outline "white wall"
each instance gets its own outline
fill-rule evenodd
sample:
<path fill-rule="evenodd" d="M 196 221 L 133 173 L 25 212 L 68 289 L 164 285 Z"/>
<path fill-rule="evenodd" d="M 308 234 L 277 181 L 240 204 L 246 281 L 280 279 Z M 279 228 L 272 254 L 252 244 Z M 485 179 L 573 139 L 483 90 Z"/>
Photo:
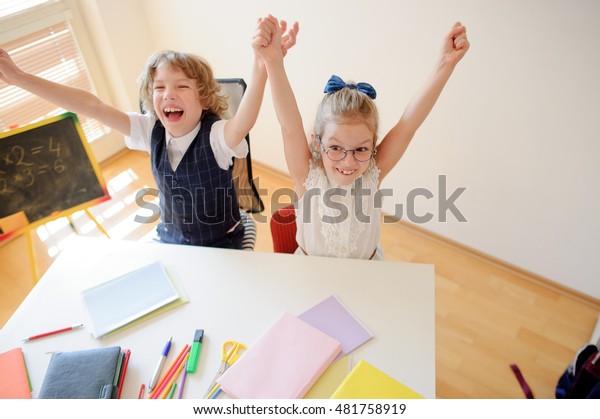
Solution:
<path fill-rule="evenodd" d="M 436 199 L 417 199 L 416 214 L 434 213 L 434 221 L 421 224 L 423 228 L 589 295 L 600 299 L 600 268 L 595 259 L 600 253 L 600 223 L 595 219 L 600 210 L 598 191 L 600 145 L 598 132 L 600 112 L 600 24 L 600 2 L 593 0 L 510 0 L 506 1 L 476 0 L 374 1 L 348 0 L 260 1 L 152 0 L 81 0 L 100 9 L 99 17 L 111 29 L 103 35 L 114 61 L 111 76 L 121 104 L 136 104 L 137 92 L 135 80 L 150 52 L 149 45 L 157 49 L 177 49 L 198 53 L 210 61 L 218 77 L 248 77 L 252 56 L 250 44 L 257 18 L 269 13 L 289 21 L 298 20 L 301 26 L 298 42 L 285 61 L 308 132 L 326 80 L 334 73 L 344 78 L 370 82 L 377 89 L 383 134 L 392 126 L 433 66 L 443 35 L 457 19 L 466 24 L 472 47 L 453 75 L 434 110 L 415 137 L 404 158 L 382 185 L 393 190 L 395 196 L 385 199 L 386 211 L 392 213 L 396 204 L 405 204 L 408 191 L 424 186 L 438 196 L 438 176 L 447 175 L 448 195 L 461 186 L 467 188 L 455 203 L 468 222 L 459 224 L 450 213 L 447 222 L 440 222 Z M 253 159 L 286 172 L 278 127 L 268 90 L 260 117 L 251 135 Z"/>

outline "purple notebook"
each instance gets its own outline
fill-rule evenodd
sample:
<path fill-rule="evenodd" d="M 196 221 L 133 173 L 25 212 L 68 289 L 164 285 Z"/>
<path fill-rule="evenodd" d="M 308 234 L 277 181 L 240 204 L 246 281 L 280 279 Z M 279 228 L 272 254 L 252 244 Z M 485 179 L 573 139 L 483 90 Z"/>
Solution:
<path fill-rule="evenodd" d="M 342 351 L 338 356 L 338 358 L 352 351 L 361 345 L 373 338 L 372 334 L 341 302 L 336 296 L 332 295 L 326 299 L 299 315 L 298 318 L 318 329 L 342 343 Z"/>

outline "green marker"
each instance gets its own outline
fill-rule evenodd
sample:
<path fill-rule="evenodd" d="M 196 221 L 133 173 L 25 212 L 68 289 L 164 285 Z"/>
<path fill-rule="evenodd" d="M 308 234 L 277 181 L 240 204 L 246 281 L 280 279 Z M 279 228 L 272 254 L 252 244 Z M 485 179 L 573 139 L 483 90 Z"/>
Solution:
<path fill-rule="evenodd" d="M 187 373 L 194 373 L 196 370 L 197 364 L 201 349 L 202 345 L 202 341 L 204 330 L 199 328 L 195 333 L 186 369 Z"/>

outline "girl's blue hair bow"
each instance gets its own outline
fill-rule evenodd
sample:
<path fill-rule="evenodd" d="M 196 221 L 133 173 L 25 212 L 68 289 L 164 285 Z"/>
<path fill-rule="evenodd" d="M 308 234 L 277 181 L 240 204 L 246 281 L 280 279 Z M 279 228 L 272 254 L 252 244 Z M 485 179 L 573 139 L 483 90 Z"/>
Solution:
<path fill-rule="evenodd" d="M 376 99 L 376 92 L 374 88 L 369 84 L 364 82 L 360 82 L 356 84 L 348 84 L 344 82 L 341 78 L 335 75 L 332 75 L 325 86 L 324 93 L 330 94 L 340 90 L 345 87 L 347 87 L 351 89 L 355 89 L 367 95 L 372 99 Z"/>

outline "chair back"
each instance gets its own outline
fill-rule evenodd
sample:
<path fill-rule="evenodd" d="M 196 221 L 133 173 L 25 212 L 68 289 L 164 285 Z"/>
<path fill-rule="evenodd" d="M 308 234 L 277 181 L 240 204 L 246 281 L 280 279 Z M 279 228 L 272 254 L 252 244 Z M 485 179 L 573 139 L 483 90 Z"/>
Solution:
<path fill-rule="evenodd" d="M 244 158 L 234 158 L 233 175 L 234 185 L 239 202 L 241 208 L 251 213 L 256 213 L 264 211 L 264 205 L 253 182 L 252 171 L 252 164 L 250 148 L 250 136 L 248 133 L 245 138 L 248 144 L 248 155 Z M 246 88 L 246 84 L 242 78 L 216 78 L 221 87 L 220 94 L 228 97 L 229 106 L 223 117 L 225 119 L 230 119 L 236 113 Z"/>
<path fill-rule="evenodd" d="M 297 231 L 295 210 L 293 205 L 289 205 L 289 206 L 276 210 L 272 215 L 270 222 L 270 228 L 272 237 L 274 253 L 294 253 L 298 247 L 296 240 L 296 231 Z"/>

